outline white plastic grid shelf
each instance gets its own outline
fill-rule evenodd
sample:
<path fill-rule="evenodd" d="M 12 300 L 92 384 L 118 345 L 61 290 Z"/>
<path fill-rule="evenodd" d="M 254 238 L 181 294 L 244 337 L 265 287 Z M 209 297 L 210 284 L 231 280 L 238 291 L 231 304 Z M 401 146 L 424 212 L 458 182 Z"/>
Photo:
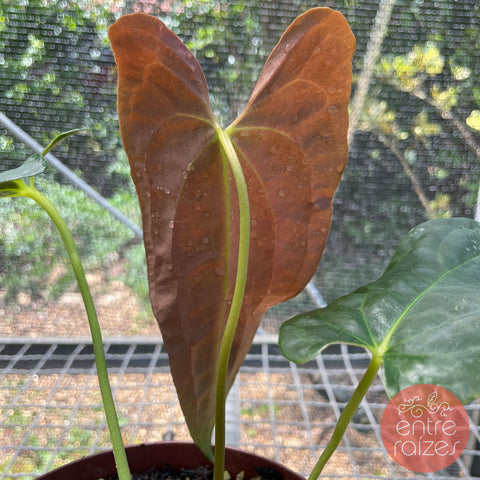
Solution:
<path fill-rule="evenodd" d="M 0 416 L 0 479 L 31 478 L 71 460 L 109 447 L 95 373 L 92 348 L 87 340 L 69 339 L 10 339 L 0 346 L 1 411 Z M 309 472 L 319 451 L 326 445 L 335 422 L 368 363 L 369 357 L 362 351 L 343 346 L 328 349 L 314 361 L 300 367 L 285 361 L 271 336 L 258 336 L 246 360 L 230 397 L 228 435 L 230 444 L 273 458 L 304 474 Z M 124 339 L 106 341 L 106 356 L 126 443 L 157 441 L 163 439 L 189 439 L 169 373 L 167 356 L 159 339 Z M 459 460 L 445 471 L 429 474 L 415 474 L 394 464 L 383 450 L 378 424 L 388 399 L 378 378 L 358 412 L 341 445 L 327 467 L 322 478 L 402 479 L 407 478 L 480 478 L 480 455 L 477 451 L 480 440 L 478 421 L 480 404 L 466 407 L 471 419 L 471 442 Z"/>

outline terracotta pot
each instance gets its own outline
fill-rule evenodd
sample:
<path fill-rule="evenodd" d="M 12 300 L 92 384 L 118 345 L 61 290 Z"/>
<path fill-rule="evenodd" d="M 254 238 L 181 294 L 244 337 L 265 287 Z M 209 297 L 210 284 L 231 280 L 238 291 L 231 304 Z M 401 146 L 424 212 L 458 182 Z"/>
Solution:
<path fill-rule="evenodd" d="M 175 469 L 184 468 L 193 469 L 209 463 L 200 451 L 193 443 L 173 442 L 160 442 L 149 444 L 143 444 L 127 447 L 127 455 L 130 467 L 132 473 L 142 473 L 153 468 L 161 468 L 165 463 Z M 43 475 L 36 480 L 93 480 L 106 479 L 115 473 L 115 465 L 112 451 L 106 451 L 70 463 Z M 256 468 L 261 467 L 271 467 L 281 474 L 283 480 L 305 480 L 303 476 L 296 473 L 280 464 L 254 454 L 228 447 L 226 451 L 226 468 L 234 478 L 237 473 L 244 471 L 246 480 L 258 474 Z"/>

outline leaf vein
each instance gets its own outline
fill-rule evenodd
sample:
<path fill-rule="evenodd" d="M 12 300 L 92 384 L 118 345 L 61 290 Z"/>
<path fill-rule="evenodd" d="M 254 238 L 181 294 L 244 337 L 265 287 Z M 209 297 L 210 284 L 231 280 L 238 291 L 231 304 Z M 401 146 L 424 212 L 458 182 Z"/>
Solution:
<path fill-rule="evenodd" d="M 396 330 L 408 313 L 412 310 L 415 305 L 440 283 L 455 272 L 471 262 L 476 260 L 479 256 L 477 256 L 470 258 L 464 262 L 449 270 L 445 272 L 427 288 L 423 290 L 420 294 L 415 297 L 413 301 L 409 304 L 399 317 L 394 323 L 385 337 L 381 343 L 382 350 L 386 353 L 391 339 Z"/>

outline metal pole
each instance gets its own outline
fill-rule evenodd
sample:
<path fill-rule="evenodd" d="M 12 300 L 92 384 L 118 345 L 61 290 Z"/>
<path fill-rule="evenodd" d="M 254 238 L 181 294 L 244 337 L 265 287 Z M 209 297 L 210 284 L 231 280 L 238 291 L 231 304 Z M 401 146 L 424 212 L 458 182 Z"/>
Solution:
<path fill-rule="evenodd" d="M 320 308 L 323 308 L 327 306 L 327 305 L 322 296 L 320 292 L 314 284 L 312 279 L 306 286 L 305 288 L 307 292 L 314 301 L 316 305 Z"/>
<path fill-rule="evenodd" d="M 121 212 L 114 207 L 102 196 L 97 192 L 87 183 L 76 175 L 76 174 L 49 152 L 45 157 L 52 166 L 60 173 L 67 178 L 76 186 L 84 192 L 88 196 L 95 201 L 109 212 L 118 220 L 133 231 L 138 237 L 142 238 L 143 234 L 141 229 Z M 0 111 L 0 123 L 13 135 L 20 141 L 29 147 L 35 152 L 41 154 L 44 148 Z"/>

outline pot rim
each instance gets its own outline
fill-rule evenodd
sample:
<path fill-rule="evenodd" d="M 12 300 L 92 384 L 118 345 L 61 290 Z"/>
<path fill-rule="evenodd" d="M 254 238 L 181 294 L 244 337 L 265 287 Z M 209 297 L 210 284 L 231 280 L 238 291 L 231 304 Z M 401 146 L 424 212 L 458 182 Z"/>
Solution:
<path fill-rule="evenodd" d="M 158 442 L 135 444 L 126 447 L 127 456 L 132 472 L 137 473 L 142 473 L 153 468 L 161 468 L 167 463 L 174 468 L 189 468 L 193 469 L 202 465 L 213 465 L 193 442 L 183 441 L 163 441 Z M 94 480 L 105 479 L 116 473 L 115 464 L 112 450 L 108 449 L 73 461 L 57 468 L 38 477 L 37 480 Z M 236 447 L 226 447 L 225 464 L 233 479 L 240 472 L 245 471 L 245 479 L 258 475 L 257 468 L 267 467 L 272 468 L 281 474 L 283 480 L 304 480 L 304 477 L 280 463 L 270 459 Z"/>

